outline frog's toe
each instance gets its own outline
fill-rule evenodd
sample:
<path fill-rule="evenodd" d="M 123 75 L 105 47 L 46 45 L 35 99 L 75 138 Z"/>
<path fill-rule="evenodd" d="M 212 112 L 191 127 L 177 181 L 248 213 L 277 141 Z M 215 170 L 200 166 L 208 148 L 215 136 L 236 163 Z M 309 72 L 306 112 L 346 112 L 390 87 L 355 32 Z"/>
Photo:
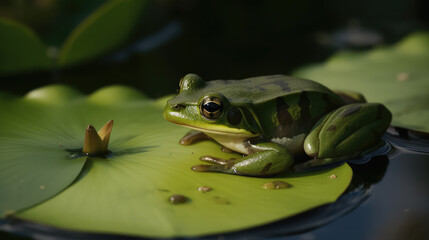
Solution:
<path fill-rule="evenodd" d="M 239 174 L 235 169 L 235 165 L 239 159 L 234 158 L 228 159 L 224 159 L 218 158 L 211 156 L 202 156 L 199 160 L 213 164 L 211 165 L 202 164 L 200 165 L 195 165 L 191 167 L 192 170 L 198 172 L 219 172 L 233 174 Z"/>
<path fill-rule="evenodd" d="M 212 139 L 201 131 L 191 130 L 184 136 L 180 139 L 179 144 L 184 145 L 191 145 L 197 143 L 197 142 Z"/>
<path fill-rule="evenodd" d="M 226 165 L 230 164 L 230 165 L 234 163 L 235 158 L 228 159 L 224 159 L 211 156 L 207 155 L 205 156 L 201 156 L 200 159 L 202 161 L 214 164 L 221 165 Z"/>
<path fill-rule="evenodd" d="M 227 159 L 223 159 L 207 155 L 205 156 L 201 156 L 200 159 L 202 161 L 213 164 L 214 165 L 204 165 L 206 164 L 199 165 L 195 165 L 191 167 L 192 170 L 198 172 L 218 172 L 234 174 L 237 172 L 235 171 L 234 170 L 234 166 L 239 160 L 235 158 Z"/>
<path fill-rule="evenodd" d="M 227 169 L 226 166 L 218 165 L 205 165 L 201 164 L 203 165 L 195 165 L 191 167 L 191 170 L 198 172 L 226 172 Z"/>

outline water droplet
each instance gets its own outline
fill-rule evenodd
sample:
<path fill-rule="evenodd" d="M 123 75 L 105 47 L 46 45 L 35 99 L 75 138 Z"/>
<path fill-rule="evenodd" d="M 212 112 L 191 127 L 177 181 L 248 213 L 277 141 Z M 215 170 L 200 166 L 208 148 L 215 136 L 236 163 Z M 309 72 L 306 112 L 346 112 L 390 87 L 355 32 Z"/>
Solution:
<path fill-rule="evenodd" d="M 169 196 L 169 202 L 173 204 L 182 204 L 187 202 L 190 200 L 185 196 L 177 194 L 176 194 Z"/>
<path fill-rule="evenodd" d="M 263 184 L 262 188 L 265 189 L 275 189 L 275 187 L 274 183 L 270 182 Z"/>
<path fill-rule="evenodd" d="M 282 181 L 272 181 L 274 182 L 270 182 L 263 184 L 262 188 L 265 189 L 284 189 L 291 188 L 292 186 L 292 185 L 286 182 Z"/>
<path fill-rule="evenodd" d="M 198 191 L 203 192 L 203 193 L 211 191 L 213 189 L 211 187 L 203 186 L 202 186 L 198 188 Z"/>

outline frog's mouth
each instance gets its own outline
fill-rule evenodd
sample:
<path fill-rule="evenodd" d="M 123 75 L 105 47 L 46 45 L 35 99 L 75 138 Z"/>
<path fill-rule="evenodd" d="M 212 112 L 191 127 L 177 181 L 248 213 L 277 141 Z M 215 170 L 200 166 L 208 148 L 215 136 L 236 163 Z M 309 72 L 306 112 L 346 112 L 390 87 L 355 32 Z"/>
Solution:
<path fill-rule="evenodd" d="M 235 138 L 252 138 L 257 137 L 261 134 L 256 133 L 256 134 L 243 129 L 237 129 L 225 127 L 220 127 L 218 126 L 219 129 L 208 129 L 200 127 L 192 126 L 186 124 L 174 122 L 172 122 L 172 123 L 189 128 L 195 130 L 200 131 L 205 133 L 218 135 L 227 136 Z"/>

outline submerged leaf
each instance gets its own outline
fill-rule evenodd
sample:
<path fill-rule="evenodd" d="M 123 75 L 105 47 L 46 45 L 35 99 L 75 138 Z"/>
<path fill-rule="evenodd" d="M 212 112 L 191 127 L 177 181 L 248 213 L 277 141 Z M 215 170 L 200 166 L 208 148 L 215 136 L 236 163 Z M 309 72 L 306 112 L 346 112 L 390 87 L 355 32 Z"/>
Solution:
<path fill-rule="evenodd" d="M 336 54 L 324 63 L 302 68 L 294 73 L 295 76 L 315 80 L 333 89 L 358 91 L 365 95 L 366 99 L 370 102 L 379 102 L 385 104 L 389 110 L 393 113 L 392 125 L 398 126 L 420 131 L 429 132 L 429 126 L 427 123 L 429 120 L 429 96 L 428 92 L 429 86 L 429 33 L 415 33 L 406 38 L 394 46 L 388 47 L 381 47 L 368 51 L 360 53 L 345 52 Z"/>
<path fill-rule="evenodd" d="M 16 217 L 61 228 L 82 231 L 122 234 L 154 237 L 197 236 L 238 230 L 260 225 L 298 214 L 321 205 L 333 202 L 341 195 L 350 183 L 352 172 L 347 163 L 334 169 L 300 174 L 290 172 L 271 178 L 256 178 L 230 175 L 218 173 L 200 173 L 190 170 L 191 166 L 201 163 L 198 157 L 208 154 L 228 159 L 238 155 L 222 152 L 218 144 L 207 141 L 188 146 L 178 144 L 179 140 L 188 130 L 167 122 L 162 117 L 163 107 L 160 100 L 154 101 L 136 95 L 130 96 L 130 102 L 125 101 L 124 92 L 134 92 L 123 87 L 112 87 L 107 88 L 112 95 L 103 95 L 103 89 L 86 98 L 77 97 L 77 100 L 53 104 L 37 101 L 33 102 L 26 97 L 25 101 L 3 102 L 0 107 L 3 112 L 14 108 L 13 117 L 4 116 L 1 120 L 3 142 L 11 140 L 8 148 L 2 148 L 0 154 L 8 153 L 23 162 L 20 167 L 7 172 L 0 172 L 0 183 L 11 183 L 6 179 L 13 175 L 21 176 L 27 174 L 38 175 L 32 179 L 37 184 L 44 184 L 42 176 L 49 175 L 50 183 L 63 179 L 62 173 L 71 171 L 72 167 L 65 164 L 78 164 L 79 159 L 64 158 L 64 148 L 75 149 L 82 146 L 84 130 L 88 122 L 100 128 L 108 119 L 115 119 L 115 128 L 110 139 L 109 149 L 112 153 L 104 158 L 89 157 L 85 166 L 85 173 L 72 185 L 54 197 L 36 206 L 15 214 Z M 45 158 L 52 162 L 60 162 L 50 167 L 39 163 L 44 159 L 20 155 L 18 152 L 31 143 L 40 151 L 50 152 L 49 146 L 60 148 L 57 155 L 51 154 Z M 270 190 L 263 189 L 264 184 L 282 181 L 290 184 L 290 188 L 281 188 Z M 101 101 L 103 97 L 109 98 L 120 95 L 121 103 L 111 104 Z M 33 200 L 32 193 L 23 192 L 18 196 Z M 170 204 L 172 195 L 177 203 L 180 195 L 180 204 Z M 199 191 L 201 186 L 210 187 L 210 191 Z M 8 204 L 12 199 L 0 200 Z M 19 182 L 20 178 L 13 178 L 13 182 Z M 63 147 L 57 146 L 58 142 L 62 143 Z M 336 179 L 330 178 L 335 173 Z M 11 153 L 9 149 L 17 149 Z"/>

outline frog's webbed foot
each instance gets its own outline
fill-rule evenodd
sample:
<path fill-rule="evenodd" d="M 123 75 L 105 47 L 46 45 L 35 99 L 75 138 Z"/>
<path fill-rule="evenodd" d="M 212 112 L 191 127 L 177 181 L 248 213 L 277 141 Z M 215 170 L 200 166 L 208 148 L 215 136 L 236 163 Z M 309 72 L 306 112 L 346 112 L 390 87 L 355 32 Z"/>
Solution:
<path fill-rule="evenodd" d="M 219 172 L 232 174 L 243 175 L 255 175 L 250 173 L 242 172 L 238 171 L 237 166 L 236 166 L 240 161 L 241 159 L 232 158 L 230 159 L 223 159 L 211 156 L 202 156 L 199 160 L 213 164 L 211 165 L 207 165 L 203 164 L 199 165 L 195 165 L 190 168 L 194 171 L 201 172 Z M 267 172 L 268 169 L 259 172 L 263 173 Z"/>
<path fill-rule="evenodd" d="M 210 156 L 203 156 L 199 159 L 205 162 L 211 163 L 213 165 L 194 165 L 191 169 L 198 172 L 220 172 L 239 175 L 256 176 L 266 176 L 276 174 L 285 170 L 293 163 L 293 158 L 286 148 L 276 143 L 259 143 L 261 144 L 252 145 L 253 154 L 239 158 L 223 159 Z"/>
<path fill-rule="evenodd" d="M 229 172 L 229 171 L 235 163 L 236 158 L 227 159 L 223 159 L 211 156 L 203 156 L 199 158 L 201 159 L 199 160 L 206 162 L 213 164 L 214 165 L 196 165 L 191 168 L 193 170 L 199 172 Z"/>
<path fill-rule="evenodd" d="M 304 142 L 304 149 L 307 155 L 315 159 L 295 166 L 295 170 L 303 170 L 310 167 L 318 166 L 340 162 L 358 157 L 375 148 L 381 141 L 381 137 L 384 133 L 389 125 L 391 120 L 391 114 L 383 105 L 375 103 L 366 103 L 362 104 L 354 104 L 346 105 L 328 114 L 321 119 L 307 136 Z"/>
<path fill-rule="evenodd" d="M 194 144 L 200 141 L 208 140 L 212 139 L 209 136 L 200 131 L 192 130 L 180 139 L 179 143 L 182 145 L 189 145 Z"/>

